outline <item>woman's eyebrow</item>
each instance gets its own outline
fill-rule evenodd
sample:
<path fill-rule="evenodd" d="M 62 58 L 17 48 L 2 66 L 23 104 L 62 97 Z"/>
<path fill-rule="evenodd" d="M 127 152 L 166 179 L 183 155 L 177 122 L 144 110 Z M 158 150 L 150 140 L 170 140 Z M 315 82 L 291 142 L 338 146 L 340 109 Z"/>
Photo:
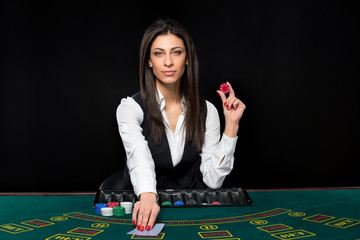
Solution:
<path fill-rule="evenodd" d="M 174 47 L 170 49 L 171 51 L 176 49 L 179 48 L 183 50 L 183 48 L 178 46 L 176 47 Z M 155 50 L 166 51 L 164 49 L 160 48 L 154 48 L 153 51 Z"/>

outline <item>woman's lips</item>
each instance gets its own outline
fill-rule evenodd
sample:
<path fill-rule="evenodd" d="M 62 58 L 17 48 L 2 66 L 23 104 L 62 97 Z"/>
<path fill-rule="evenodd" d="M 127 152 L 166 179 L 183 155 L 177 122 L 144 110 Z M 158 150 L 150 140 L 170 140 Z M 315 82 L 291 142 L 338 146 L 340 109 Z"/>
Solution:
<path fill-rule="evenodd" d="M 163 74 L 167 76 L 171 76 L 175 74 L 175 71 L 162 71 Z"/>

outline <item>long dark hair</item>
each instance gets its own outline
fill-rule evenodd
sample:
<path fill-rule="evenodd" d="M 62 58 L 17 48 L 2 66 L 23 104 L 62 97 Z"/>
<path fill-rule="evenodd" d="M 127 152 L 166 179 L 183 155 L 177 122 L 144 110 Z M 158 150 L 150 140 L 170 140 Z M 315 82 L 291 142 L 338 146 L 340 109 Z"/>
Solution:
<path fill-rule="evenodd" d="M 156 79 L 151 68 L 149 67 L 150 47 L 157 36 L 162 35 L 171 34 L 175 35 L 183 40 L 186 50 L 188 64 L 182 77 L 180 87 L 181 96 L 184 97 L 186 106 L 185 118 L 186 136 L 186 143 L 192 142 L 198 151 L 200 151 L 204 141 L 205 127 L 203 123 L 204 121 L 200 107 L 200 99 L 198 87 L 199 78 L 198 63 L 194 45 L 189 33 L 182 25 L 175 21 L 170 19 L 164 20 L 160 19 L 147 28 L 142 39 L 140 50 L 140 84 L 141 94 L 150 125 L 151 138 L 155 144 L 159 145 L 161 142 L 165 128 L 163 118 L 156 97 L 157 92 L 156 87 Z"/>

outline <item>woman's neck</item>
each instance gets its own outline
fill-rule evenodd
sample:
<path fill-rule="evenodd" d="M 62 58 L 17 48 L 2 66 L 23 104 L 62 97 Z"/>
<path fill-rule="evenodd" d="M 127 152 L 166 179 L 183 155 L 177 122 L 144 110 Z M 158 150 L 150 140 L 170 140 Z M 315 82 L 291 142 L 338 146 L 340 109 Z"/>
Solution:
<path fill-rule="evenodd" d="M 165 84 L 157 80 L 156 83 L 157 87 L 160 91 L 164 98 L 167 105 L 171 105 L 180 103 L 182 97 L 180 93 L 180 82 L 177 82 L 173 84 Z"/>

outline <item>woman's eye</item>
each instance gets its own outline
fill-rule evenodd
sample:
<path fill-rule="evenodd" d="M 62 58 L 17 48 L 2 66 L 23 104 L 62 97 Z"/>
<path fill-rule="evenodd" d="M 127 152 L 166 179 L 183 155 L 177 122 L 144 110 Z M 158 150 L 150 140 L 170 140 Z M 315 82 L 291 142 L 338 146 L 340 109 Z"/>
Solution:
<path fill-rule="evenodd" d="M 179 50 L 177 51 L 173 51 L 173 54 L 175 55 L 179 55 L 183 52 Z"/>
<path fill-rule="evenodd" d="M 155 57 L 156 56 L 158 56 L 162 55 L 162 52 L 154 52 Z"/>

